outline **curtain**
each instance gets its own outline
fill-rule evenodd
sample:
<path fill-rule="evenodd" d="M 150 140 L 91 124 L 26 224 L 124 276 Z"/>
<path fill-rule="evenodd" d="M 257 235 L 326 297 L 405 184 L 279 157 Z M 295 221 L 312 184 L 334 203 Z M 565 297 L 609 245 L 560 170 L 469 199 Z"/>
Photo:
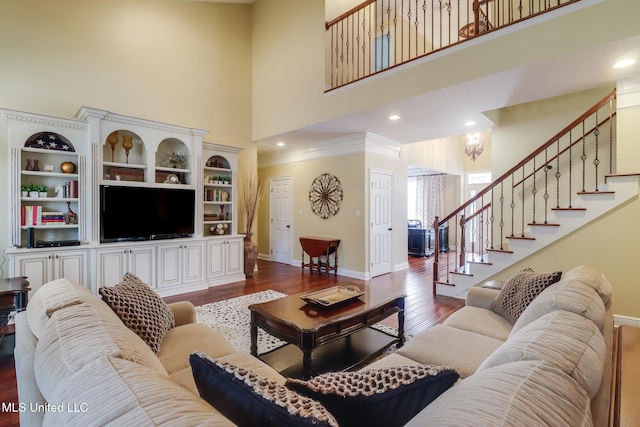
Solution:
<path fill-rule="evenodd" d="M 436 217 L 443 218 L 443 200 L 443 175 L 438 175 L 416 176 L 416 205 L 415 210 L 417 219 L 421 221 L 423 228 L 432 228 Z"/>

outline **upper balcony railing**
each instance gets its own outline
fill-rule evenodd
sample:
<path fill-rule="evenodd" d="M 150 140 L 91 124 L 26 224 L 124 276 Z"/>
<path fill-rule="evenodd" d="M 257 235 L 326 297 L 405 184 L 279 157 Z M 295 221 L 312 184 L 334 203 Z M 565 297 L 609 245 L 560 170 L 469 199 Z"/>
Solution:
<path fill-rule="evenodd" d="M 581 0 L 367 0 L 344 14 L 325 24 L 327 32 L 327 71 L 326 80 L 329 90 L 337 88 L 496 30 L 576 2 Z"/>

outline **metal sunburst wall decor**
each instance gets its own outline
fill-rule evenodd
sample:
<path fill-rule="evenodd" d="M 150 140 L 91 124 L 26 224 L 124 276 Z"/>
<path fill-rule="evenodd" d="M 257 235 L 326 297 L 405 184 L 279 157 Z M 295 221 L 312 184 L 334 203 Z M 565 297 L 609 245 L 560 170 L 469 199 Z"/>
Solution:
<path fill-rule="evenodd" d="M 324 173 L 313 180 L 309 194 L 309 199 L 312 211 L 317 215 L 323 219 L 327 219 L 332 216 L 338 213 L 343 196 L 343 192 L 339 179 L 335 176 L 328 173 Z"/>

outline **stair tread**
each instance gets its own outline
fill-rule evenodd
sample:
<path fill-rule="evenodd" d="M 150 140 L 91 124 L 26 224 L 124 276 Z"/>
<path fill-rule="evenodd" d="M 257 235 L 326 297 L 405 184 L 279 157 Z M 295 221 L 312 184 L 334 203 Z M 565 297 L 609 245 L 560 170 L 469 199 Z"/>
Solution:
<path fill-rule="evenodd" d="M 456 274 L 459 275 L 468 276 L 470 277 L 474 275 L 471 273 L 455 271 L 451 271 L 448 273 L 452 274 Z"/>
<path fill-rule="evenodd" d="M 512 255 L 513 251 L 512 250 L 502 249 L 486 249 L 486 251 L 490 252 L 494 252 L 511 253 Z"/>
<path fill-rule="evenodd" d="M 525 236 L 508 236 L 505 238 L 509 239 L 522 240 L 537 240 L 533 237 Z"/>
<path fill-rule="evenodd" d="M 578 208 L 574 207 L 562 208 L 555 207 L 557 208 L 553 208 L 550 210 L 557 211 L 586 211 L 586 208 Z"/>
<path fill-rule="evenodd" d="M 435 281 L 436 284 L 444 285 L 449 286 L 454 286 L 456 285 L 452 283 L 439 281 Z"/>
<path fill-rule="evenodd" d="M 615 192 L 613 191 L 581 191 L 576 194 L 581 195 L 588 195 L 607 194 L 615 194 Z"/>
<path fill-rule="evenodd" d="M 560 224 L 556 223 L 530 223 L 527 225 L 532 226 L 560 226 Z"/>

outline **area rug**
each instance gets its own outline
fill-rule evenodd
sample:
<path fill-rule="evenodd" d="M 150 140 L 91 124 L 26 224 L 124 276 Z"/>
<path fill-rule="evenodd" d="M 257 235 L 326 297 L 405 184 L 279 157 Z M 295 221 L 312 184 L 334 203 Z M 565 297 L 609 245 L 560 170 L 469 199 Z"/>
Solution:
<path fill-rule="evenodd" d="M 267 290 L 196 307 L 196 315 L 197 321 L 208 325 L 226 338 L 240 351 L 250 352 L 250 311 L 248 307 L 253 304 L 266 302 L 287 296 L 286 294 L 271 290 Z M 258 328 L 258 353 L 262 354 L 284 345 L 285 343 Z M 382 325 L 374 325 L 375 328 L 391 335 L 397 335 L 397 329 Z"/>

